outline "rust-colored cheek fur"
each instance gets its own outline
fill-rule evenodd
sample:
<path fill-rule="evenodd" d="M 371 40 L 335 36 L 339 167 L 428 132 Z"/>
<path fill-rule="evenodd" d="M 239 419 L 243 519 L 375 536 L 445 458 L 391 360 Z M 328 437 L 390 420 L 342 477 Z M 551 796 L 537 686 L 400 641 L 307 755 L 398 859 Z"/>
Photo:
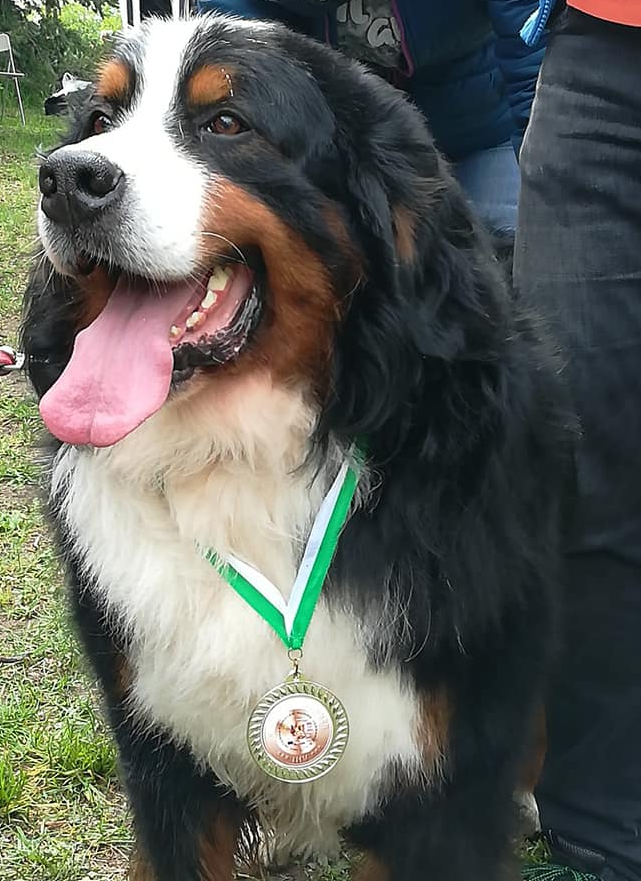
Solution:
<path fill-rule="evenodd" d="M 336 324 L 341 315 L 341 305 L 330 274 L 319 255 L 312 250 L 298 234 L 261 202 L 229 181 L 218 185 L 208 202 L 202 225 L 203 231 L 220 234 L 241 248 L 259 247 L 266 268 L 267 280 L 266 310 L 253 345 L 238 361 L 238 370 L 253 361 L 268 368 L 276 381 L 308 381 L 322 394 Z M 221 239 L 202 235 L 202 260 L 211 264 L 221 249 Z"/>
<path fill-rule="evenodd" d="M 82 295 L 82 307 L 78 317 L 77 332 L 89 326 L 103 310 L 114 287 L 114 281 L 109 276 L 104 268 L 98 266 L 89 275 L 77 278 L 77 283 Z"/>

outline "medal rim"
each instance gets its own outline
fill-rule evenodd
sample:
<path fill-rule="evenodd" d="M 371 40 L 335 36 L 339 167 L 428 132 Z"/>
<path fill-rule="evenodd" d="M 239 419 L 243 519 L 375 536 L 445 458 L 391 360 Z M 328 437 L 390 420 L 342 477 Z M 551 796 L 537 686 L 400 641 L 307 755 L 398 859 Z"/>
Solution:
<path fill-rule="evenodd" d="M 346 711 L 341 701 L 331 690 L 317 682 L 300 677 L 286 680 L 263 695 L 250 715 L 247 728 L 247 742 L 252 758 L 265 774 L 282 782 L 294 784 L 312 782 L 324 776 L 334 768 L 344 753 L 349 737 L 349 723 Z M 263 726 L 269 712 L 280 700 L 297 695 L 313 698 L 318 701 L 327 712 L 332 722 L 334 733 L 329 745 L 321 755 L 315 759 L 305 768 L 284 766 L 274 761 L 265 750 L 263 739 Z"/>

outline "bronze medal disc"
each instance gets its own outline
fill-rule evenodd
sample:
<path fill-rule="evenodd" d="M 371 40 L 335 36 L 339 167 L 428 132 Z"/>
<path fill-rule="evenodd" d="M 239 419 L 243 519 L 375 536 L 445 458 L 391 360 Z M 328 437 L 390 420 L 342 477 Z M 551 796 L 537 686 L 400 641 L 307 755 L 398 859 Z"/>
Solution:
<path fill-rule="evenodd" d="M 348 740 L 349 726 L 343 705 L 333 693 L 324 687 L 299 676 L 293 676 L 264 696 L 253 711 L 248 724 L 248 743 L 252 756 L 261 769 L 270 776 L 286 782 L 301 783 L 317 779 L 330 771 L 342 756 Z"/>

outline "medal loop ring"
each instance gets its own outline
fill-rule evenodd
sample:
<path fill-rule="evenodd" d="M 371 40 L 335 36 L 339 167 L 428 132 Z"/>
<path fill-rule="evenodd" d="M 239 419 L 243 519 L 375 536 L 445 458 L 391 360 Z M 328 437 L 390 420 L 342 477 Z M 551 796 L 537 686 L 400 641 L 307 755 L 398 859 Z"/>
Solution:
<path fill-rule="evenodd" d="M 290 648 L 287 653 L 289 659 L 292 663 L 293 667 L 292 674 L 291 674 L 294 678 L 298 678 L 299 674 L 299 665 L 301 660 L 303 656 L 303 652 L 301 648 Z"/>

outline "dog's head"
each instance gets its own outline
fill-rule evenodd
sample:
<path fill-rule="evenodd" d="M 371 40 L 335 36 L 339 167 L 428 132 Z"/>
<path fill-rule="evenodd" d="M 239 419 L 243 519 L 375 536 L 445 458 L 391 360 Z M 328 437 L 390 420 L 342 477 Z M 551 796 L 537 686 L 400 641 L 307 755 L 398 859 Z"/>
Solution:
<path fill-rule="evenodd" d="M 410 423 L 428 356 L 447 363 L 460 356 L 487 355 L 492 325 L 502 309 L 495 298 L 496 278 L 462 196 L 433 145 L 421 116 L 398 91 L 326 47 L 274 25 L 213 16 L 179 23 L 152 20 L 122 41 L 102 71 L 70 141 L 48 155 L 40 168 L 39 233 L 55 275 L 47 284 L 33 279 L 24 342 L 34 358 L 32 377 L 41 394 L 43 418 L 55 435 L 71 443 L 107 446 L 116 443 L 170 400 L 197 395 L 213 383 L 257 371 L 268 372 L 273 383 L 299 387 L 336 432 L 370 434 L 392 420 L 397 432 Z M 36 357 L 45 351 L 49 364 L 38 367 Z M 42 321 L 49 322 L 47 344 L 43 342 Z"/>

